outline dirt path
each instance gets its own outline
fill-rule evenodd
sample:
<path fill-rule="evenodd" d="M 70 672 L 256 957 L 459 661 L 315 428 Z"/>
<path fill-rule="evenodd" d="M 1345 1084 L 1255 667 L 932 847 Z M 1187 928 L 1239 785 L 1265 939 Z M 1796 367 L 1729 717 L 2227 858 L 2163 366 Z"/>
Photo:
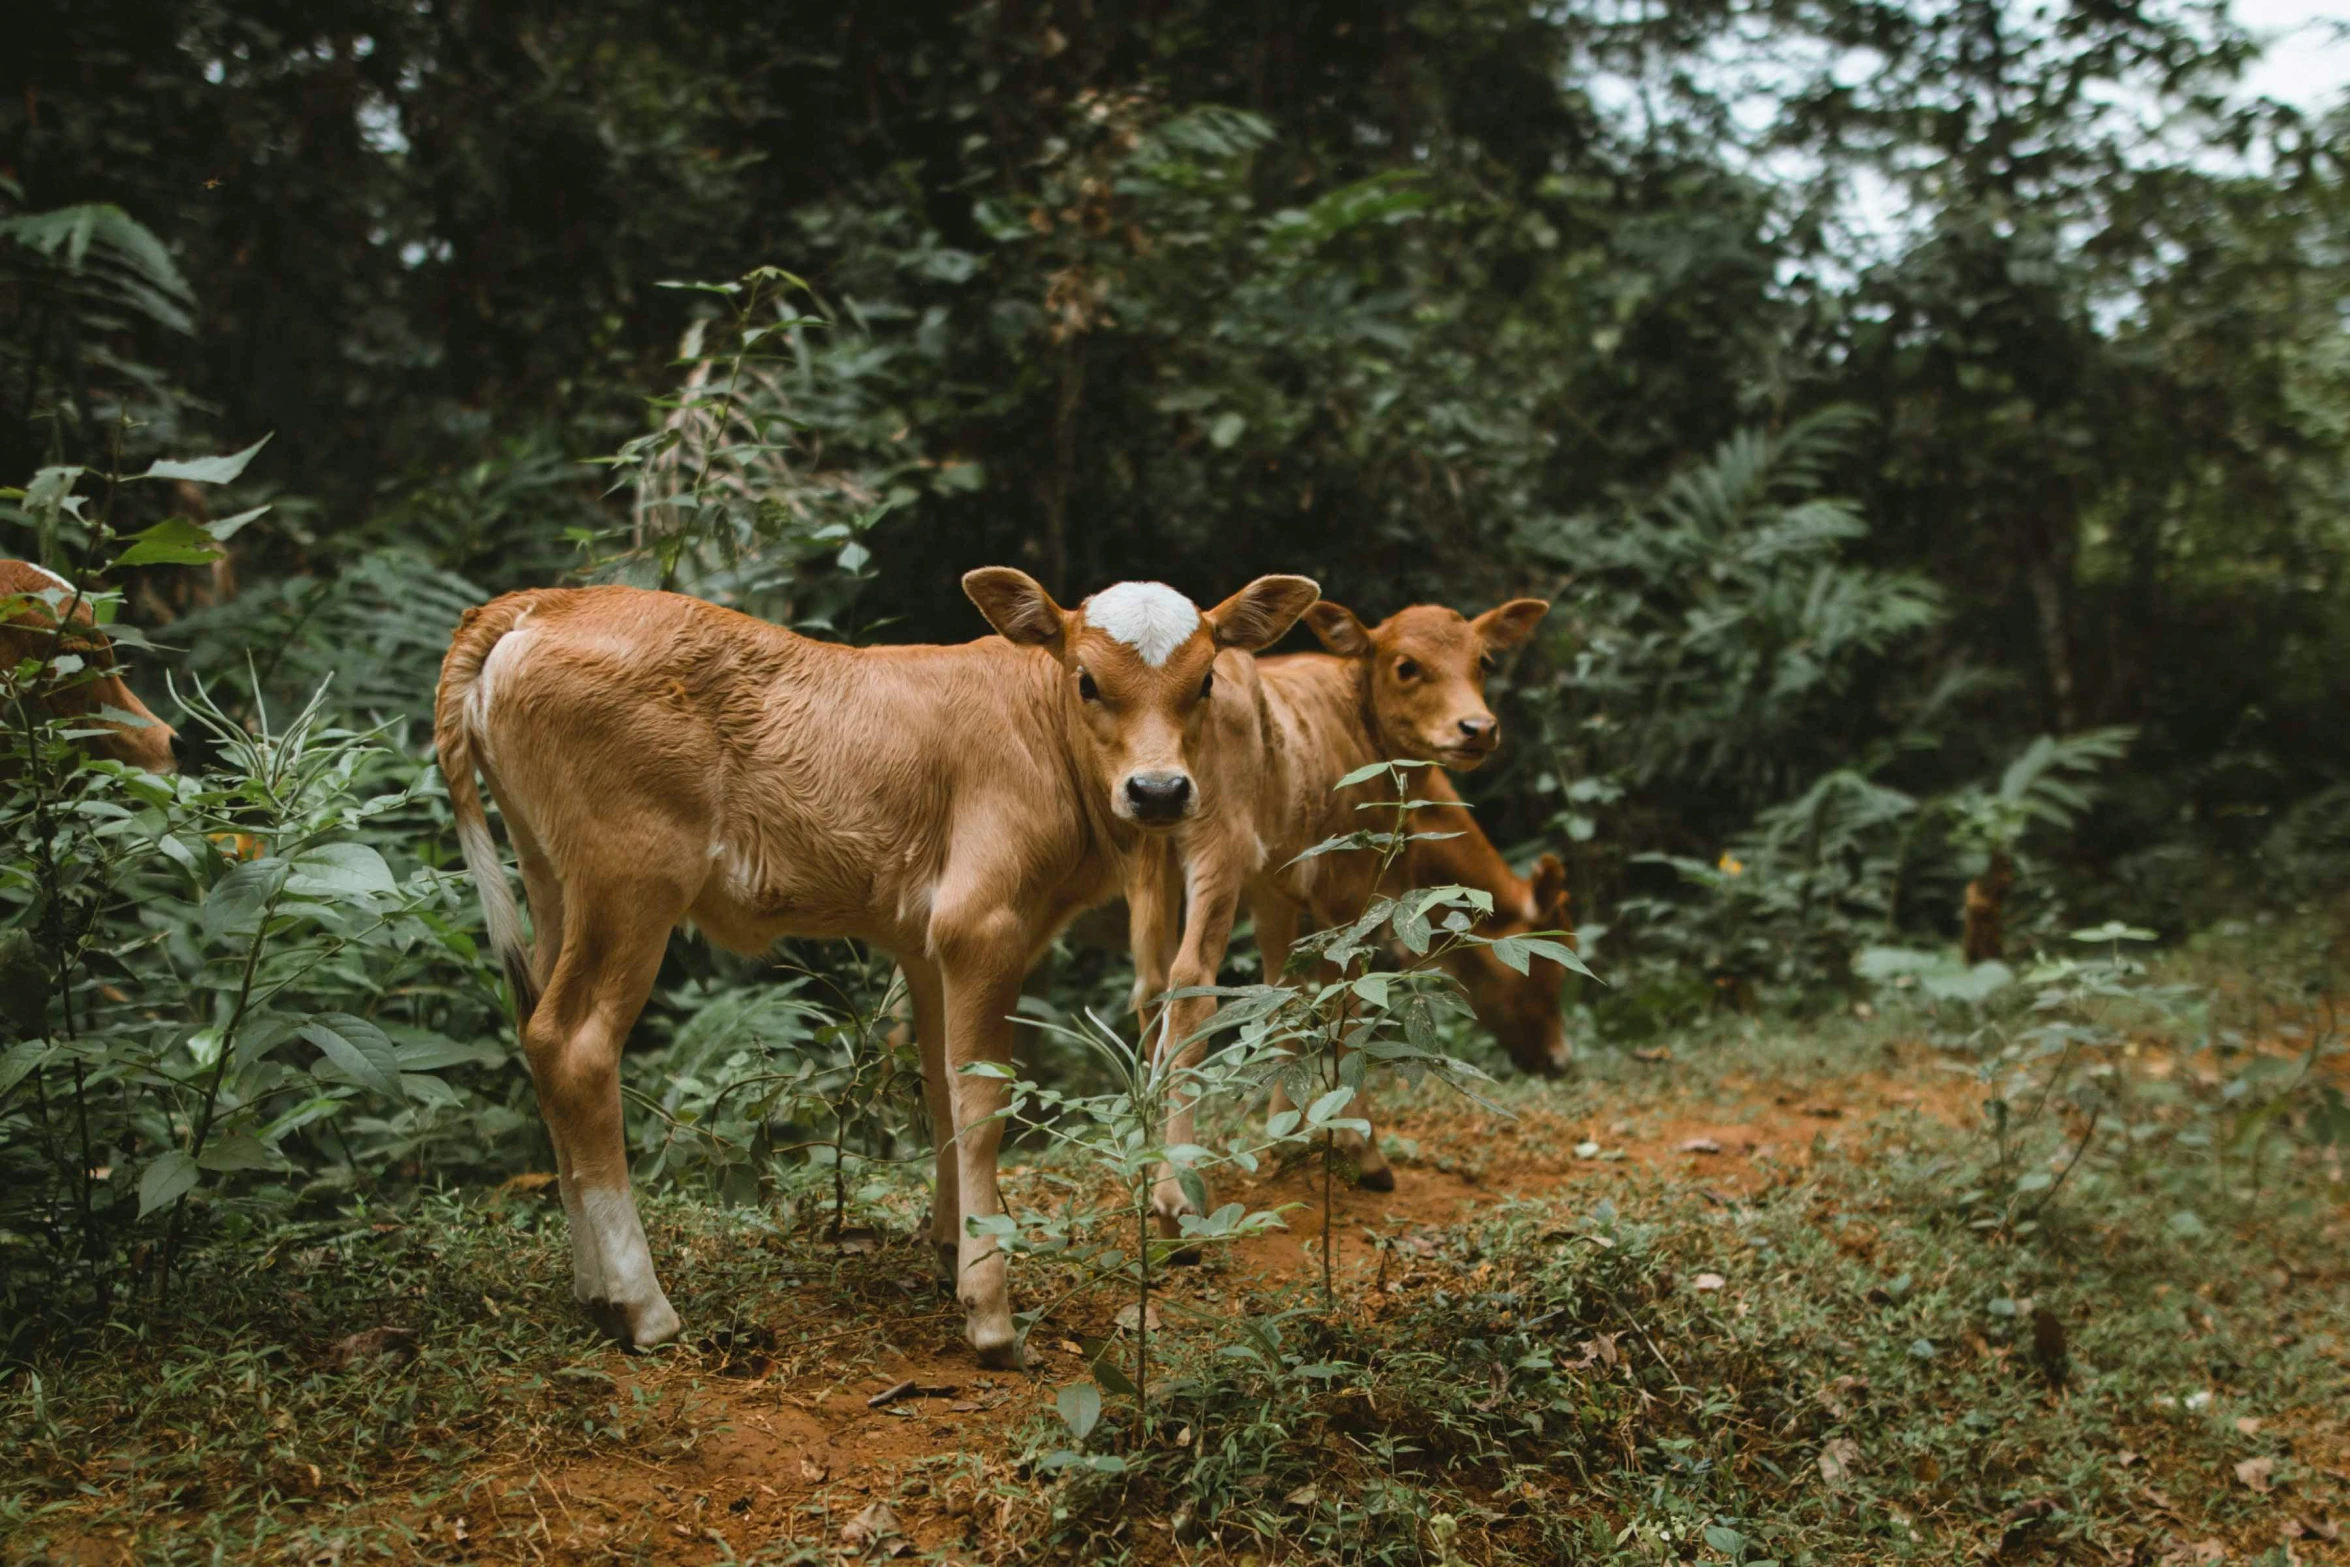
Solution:
<path fill-rule="evenodd" d="M 988 1479 L 1004 1477 L 1009 1436 L 1086 1371 L 1075 1335 L 1115 1332 L 1106 1301 L 1071 1307 L 1037 1327 L 1027 1375 L 980 1373 L 960 1339 L 960 1321 L 926 1284 L 904 1280 L 902 1313 L 853 1324 L 817 1351 L 775 1349 L 754 1325 L 701 1338 L 698 1353 L 614 1366 L 624 1385 L 700 1400 L 690 1424 L 710 1435 L 669 1457 L 603 1459 L 486 1478 L 470 1514 L 436 1515 L 427 1527 L 476 1559 L 581 1562 L 616 1559 L 697 1564 L 729 1560 L 784 1541 L 837 1548 L 856 1519 L 892 1526 L 923 1550 L 974 1542 L 1007 1524 L 1010 1506 L 986 1495 Z M 1853 1139 L 1881 1116 L 1965 1114 L 1964 1084 L 1875 1076 L 1797 1088 L 1733 1079 L 1697 1114 L 1636 1108 L 1604 1090 L 1562 1091 L 1562 1106 L 1501 1118 L 1475 1107 L 1407 1110 L 1383 1128 L 1414 1148 L 1390 1194 L 1340 1187 L 1336 1194 L 1338 1291 L 1368 1309 L 1412 1285 L 1411 1258 L 1434 1248 L 1433 1234 L 1500 1200 L 1653 1178 L 1688 1184 L 1725 1201 L 1791 1176 L 1822 1149 Z M 1226 1184 L 1219 1197 L 1284 1211 L 1288 1229 L 1248 1239 L 1205 1267 L 1181 1271 L 1169 1287 L 1188 1305 L 1220 1313 L 1253 1289 L 1318 1286 L 1322 1183 L 1317 1169 L 1301 1167 Z M 914 1389 L 876 1407 L 873 1397 L 910 1381 Z M 1169 1311 L 1159 1331 L 1182 1332 L 1183 1313 Z M 1017 1208 L 1024 1171 L 1006 1171 Z"/>

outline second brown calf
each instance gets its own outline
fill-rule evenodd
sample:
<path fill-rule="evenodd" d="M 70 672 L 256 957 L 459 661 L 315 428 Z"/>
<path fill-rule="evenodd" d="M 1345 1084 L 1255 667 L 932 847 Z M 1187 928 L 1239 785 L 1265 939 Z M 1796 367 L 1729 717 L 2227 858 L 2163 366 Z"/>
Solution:
<path fill-rule="evenodd" d="M 1338 781 L 1369 763 L 1402 758 L 1473 768 L 1499 745 L 1499 723 L 1484 701 L 1482 684 L 1496 653 L 1526 639 L 1549 606 L 1521 598 L 1472 619 L 1440 606 L 1414 606 L 1370 630 L 1342 606 L 1320 602 L 1305 617 L 1330 652 L 1259 659 L 1228 655 L 1220 661 L 1213 776 L 1202 787 L 1228 798 L 1217 813 L 1183 829 L 1159 891 L 1165 907 L 1187 910 L 1180 950 L 1165 946 L 1166 913 L 1136 923 L 1137 986 L 1150 992 L 1215 984 L 1237 904 L 1244 895 L 1254 913 L 1267 981 L 1277 981 L 1302 921 L 1328 926 L 1357 918 L 1377 891 L 1378 858 L 1365 850 L 1297 857 L 1326 838 L 1391 823 L 1356 808 L 1394 795 L 1384 776 L 1340 790 Z M 1195 1033 L 1213 1011 L 1212 998 L 1188 998 L 1168 1005 L 1159 1023 L 1162 1041 L 1183 1042 L 1187 1061 L 1205 1049 Z M 1190 1204 L 1170 1170 L 1160 1183 L 1153 1202 L 1163 1233 L 1176 1234 Z M 1393 1184 L 1374 1138 L 1356 1141 L 1355 1154 L 1368 1184 Z M 1181 1100 L 1166 1135 L 1170 1147 L 1194 1142 L 1192 1106 Z M 1560 978 L 1546 975 L 1528 980 L 1555 1014 Z M 1457 859 L 1422 857 L 1422 870 L 1457 864 Z M 1153 951 L 1145 926 L 1163 943 Z"/>

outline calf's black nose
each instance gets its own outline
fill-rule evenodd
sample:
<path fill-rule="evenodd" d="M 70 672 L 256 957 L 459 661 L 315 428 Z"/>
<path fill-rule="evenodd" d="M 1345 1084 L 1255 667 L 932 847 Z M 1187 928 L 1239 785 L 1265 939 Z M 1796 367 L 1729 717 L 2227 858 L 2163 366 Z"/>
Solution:
<path fill-rule="evenodd" d="M 1181 773 L 1138 773 L 1129 776 L 1125 784 L 1127 799 L 1135 815 L 1142 820 L 1169 820 L 1180 816 L 1188 805 L 1192 790 L 1191 778 Z"/>
<path fill-rule="evenodd" d="M 1498 726 L 1498 720 L 1490 715 L 1481 717 L 1465 718 L 1458 720 L 1458 728 L 1464 737 L 1472 741 L 1483 741 L 1492 737 Z"/>

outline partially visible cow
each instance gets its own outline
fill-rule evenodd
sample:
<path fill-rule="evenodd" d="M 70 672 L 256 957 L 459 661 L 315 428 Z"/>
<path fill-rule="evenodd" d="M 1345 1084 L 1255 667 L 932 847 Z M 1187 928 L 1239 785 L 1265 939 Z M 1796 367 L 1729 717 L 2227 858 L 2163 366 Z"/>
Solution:
<path fill-rule="evenodd" d="M 1206 613 L 1161 584 L 1119 583 L 1068 611 L 1020 571 L 989 567 L 964 578 L 965 589 L 1000 635 L 963 645 L 857 648 L 821 643 L 688 597 L 616 587 L 517 592 L 467 613 L 443 662 L 435 736 L 465 857 L 516 994 L 521 1031 L 555 1153 L 572 1238 L 574 1295 L 623 1343 L 657 1344 L 681 1326 L 657 1278 L 630 1189 L 618 1079 L 619 1051 L 653 984 L 671 929 L 689 920 L 722 946 L 756 954 L 786 935 L 862 937 L 894 955 L 909 980 L 937 1154 L 932 1237 L 983 1363 L 1015 1366 L 1020 1357 L 997 1238 L 964 1222 L 1002 1214 L 996 1163 L 1020 979 L 1073 914 L 1157 877 L 1170 832 L 1214 815 L 1211 698 L 1219 652 L 1260 650 L 1285 633 L 1318 592 L 1306 578 L 1262 577 Z M 477 767 L 503 811 L 538 931 L 526 944 L 474 783 Z"/>
<path fill-rule="evenodd" d="M 1359 917 L 1376 891 L 1379 859 L 1369 851 L 1334 852 L 1299 861 L 1300 853 L 1327 839 L 1363 828 L 1388 829 L 1392 817 L 1357 807 L 1396 798 L 1385 775 L 1339 790 L 1339 780 L 1370 763 L 1398 758 L 1425 760 L 1464 770 L 1478 766 L 1499 745 L 1500 724 L 1483 699 L 1483 682 L 1498 652 L 1526 640 L 1549 607 L 1541 600 L 1519 598 L 1471 619 L 1442 606 L 1414 605 L 1370 630 L 1344 607 L 1324 600 L 1306 618 L 1328 652 L 1261 659 L 1227 653 L 1217 664 L 1215 773 L 1201 784 L 1224 808 L 1183 829 L 1159 892 L 1162 905 L 1134 922 L 1138 988 L 1149 993 L 1215 984 L 1238 901 L 1245 894 L 1254 913 L 1267 978 L 1276 980 L 1302 920 L 1323 928 Z M 1511 1044 L 1546 1070 L 1563 1064 L 1566 1046 L 1555 1028 L 1561 971 L 1529 976 L 1523 991 L 1500 986 L 1471 958 L 1464 960 L 1488 1009 L 1531 1021 L 1513 1027 Z M 1211 998 L 1188 998 L 1168 1004 L 1159 1022 L 1164 1041 L 1189 1041 L 1185 1057 L 1196 1060 L 1205 1043 L 1192 1037 L 1214 1008 Z M 1499 884 L 1491 864 L 1470 864 L 1475 849 L 1458 849 L 1396 866 L 1408 883 L 1426 885 L 1468 868 Z M 1564 890 L 1563 873 L 1545 872 L 1542 900 L 1496 906 L 1497 919 L 1548 917 Z M 1190 1203 L 1169 1171 L 1153 1198 L 1162 1233 L 1175 1234 Z M 1374 1135 L 1354 1150 L 1366 1185 L 1393 1186 Z M 1168 1147 L 1194 1142 L 1192 1108 L 1184 1099 L 1167 1131 Z M 1188 911 L 1180 949 L 1167 945 L 1171 909 Z"/>
<path fill-rule="evenodd" d="M 46 569 L 22 560 L 0 560 L 0 689 L 13 705 L 29 661 L 43 666 L 30 672 L 39 684 L 28 693 L 45 713 L 85 731 L 78 742 L 91 753 L 157 774 L 177 771 L 178 738 L 173 728 L 156 717 L 122 680 L 109 639 L 97 629 L 89 602 L 77 598 L 73 585 Z M 79 667 L 54 679 L 42 679 L 43 670 L 54 669 L 51 654 L 80 661 Z M 60 637 L 58 615 L 70 606 L 67 625 Z"/>

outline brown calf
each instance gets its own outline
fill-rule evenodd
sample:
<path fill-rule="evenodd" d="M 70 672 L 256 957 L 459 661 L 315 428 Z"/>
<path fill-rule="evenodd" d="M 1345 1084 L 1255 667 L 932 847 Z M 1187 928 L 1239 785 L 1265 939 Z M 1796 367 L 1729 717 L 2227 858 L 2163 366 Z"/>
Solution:
<path fill-rule="evenodd" d="M 13 700 L 20 668 L 27 660 L 46 661 L 52 653 L 81 660 L 82 674 L 70 674 L 37 695 L 40 708 L 53 718 L 85 720 L 80 745 L 93 754 L 154 773 L 176 772 L 176 732 L 152 713 L 120 677 L 110 641 L 97 629 L 89 602 L 78 600 L 70 583 L 41 567 L 19 560 L 0 560 L 0 682 Z M 58 637 L 58 611 L 72 605 L 65 634 Z"/>
<path fill-rule="evenodd" d="M 1283 634 L 1317 593 L 1305 578 L 1263 577 L 1207 613 L 1158 584 L 1119 584 L 1066 611 L 1021 572 L 989 567 L 963 582 L 999 635 L 961 646 L 850 647 L 821 643 L 688 597 L 615 587 L 514 593 L 468 613 L 453 639 L 439 686 L 435 734 L 467 863 L 480 888 L 493 942 L 514 981 L 523 1038 L 554 1148 L 572 1237 L 574 1294 L 622 1342 L 644 1346 L 673 1336 L 680 1324 L 656 1277 L 629 1186 L 618 1078 L 619 1051 L 653 984 L 671 928 L 689 920 L 722 946 L 757 954 L 785 935 L 862 937 L 893 954 L 909 980 L 937 1154 L 932 1237 L 983 1363 L 1019 1361 L 999 1245 L 962 1221 L 1001 1213 L 996 1170 L 1006 1083 L 962 1068 L 1007 1063 L 1020 980 L 1060 924 L 1148 873 L 1168 831 L 1201 815 L 1210 671 L 1220 649 L 1259 649 Z M 477 766 L 504 812 L 538 931 L 526 946 L 473 780 Z"/>
<path fill-rule="evenodd" d="M 1520 598 L 1472 620 L 1439 606 L 1414 606 L 1369 631 L 1346 609 L 1324 601 L 1306 619 L 1331 652 L 1263 659 L 1229 655 L 1220 661 L 1212 792 L 1243 797 L 1246 809 L 1228 807 L 1182 831 L 1160 886 L 1161 909 L 1138 912 L 1134 937 L 1139 990 L 1214 985 L 1238 902 L 1244 892 L 1254 910 L 1267 979 L 1277 980 L 1302 917 L 1327 926 L 1357 917 L 1374 894 L 1378 858 L 1366 852 L 1333 853 L 1298 862 L 1296 856 L 1325 839 L 1379 823 L 1355 806 L 1393 795 L 1383 778 L 1337 791 L 1337 780 L 1370 762 L 1403 757 L 1474 768 L 1499 744 L 1499 724 L 1481 695 L 1493 652 L 1525 640 L 1548 607 L 1544 601 Z M 1162 1040 L 1186 1041 L 1214 1008 L 1207 997 L 1171 1003 L 1161 1020 Z M 1188 1203 L 1171 1173 L 1160 1184 L 1153 1201 L 1163 1232 L 1175 1234 Z M 1180 1101 L 1168 1131 L 1168 1147 L 1193 1142 L 1191 1107 Z M 1169 953 L 1163 946 L 1177 902 L 1187 910 L 1182 949 Z M 1368 1181 L 1377 1184 L 1386 1171 L 1374 1140 L 1358 1152 Z M 1160 933 L 1161 948 L 1150 947 L 1145 928 Z"/>

